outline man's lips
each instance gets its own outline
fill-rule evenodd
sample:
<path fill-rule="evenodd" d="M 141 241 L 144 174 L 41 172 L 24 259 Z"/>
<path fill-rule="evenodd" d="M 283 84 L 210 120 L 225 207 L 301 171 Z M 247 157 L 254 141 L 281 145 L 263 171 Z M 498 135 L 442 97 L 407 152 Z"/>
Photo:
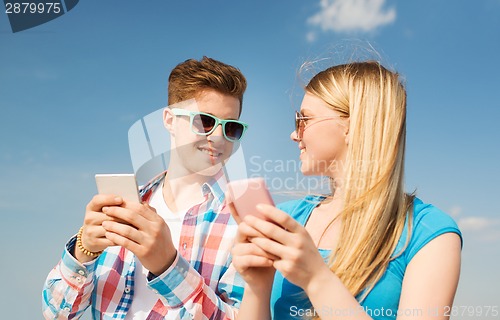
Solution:
<path fill-rule="evenodd" d="M 222 154 L 223 153 L 217 150 L 212 148 L 201 147 L 197 149 L 207 154 L 212 157 L 220 157 Z"/>

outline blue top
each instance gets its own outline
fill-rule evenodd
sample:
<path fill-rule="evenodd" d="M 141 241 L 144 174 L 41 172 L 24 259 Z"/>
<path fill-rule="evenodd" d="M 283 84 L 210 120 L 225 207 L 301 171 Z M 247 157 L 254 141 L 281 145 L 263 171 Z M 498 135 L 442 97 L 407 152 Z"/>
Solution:
<path fill-rule="evenodd" d="M 396 319 L 404 274 L 407 266 L 411 260 L 420 249 L 430 241 L 440 235 L 451 232 L 462 236 L 454 220 L 448 215 L 432 205 L 423 203 L 420 199 L 415 198 L 414 203 L 413 229 L 410 242 L 405 250 L 400 254 L 406 243 L 408 232 L 408 226 L 406 222 L 403 232 L 393 255 L 401 254 L 390 262 L 384 274 L 361 304 L 368 315 L 375 319 Z M 273 319 L 285 320 L 290 319 L 306 319 L 315 314 L 311 303 L 302 289 L 283 278 L 282 274 L 277 272 L 274 281 L 271 299 L 271 310 Z M 301 224 L 305 225 L 313 210 L 323 198 L 318 196 L 308 196 L 303 199 L 291 201 L 280 204 L 278 208 L 286 212 Z M 327 262 L 330 250 L 319 249 L 320 254 Z M 361 310 L 327 310 L 323 312 L 360 312 Z"/>

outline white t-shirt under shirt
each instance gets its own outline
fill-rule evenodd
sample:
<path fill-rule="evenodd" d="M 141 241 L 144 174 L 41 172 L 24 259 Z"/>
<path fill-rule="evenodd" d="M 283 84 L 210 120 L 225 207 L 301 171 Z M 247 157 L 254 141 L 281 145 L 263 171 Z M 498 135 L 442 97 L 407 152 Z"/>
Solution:
<path fill-rule="evenodd" d="M 147 287 L 147 276 L 149 271 L 143 267 L 143 266 L 137 257 L 135 260 L 136 266 L 134 278 L 135 283 L 134 288 L 134 298 L 125 319 L 128 320 L 143 320 L 147 317 L 159 298 L 152 290 Z M 149 203 L 150 206 L 156 209 L 157 213 L 164 219 L 169 227 L 173 243 L 176 249 L 178 249 L 182 224 L 186 211 L 174 213 L 169 209 L 165 202 L 163 195 L 163 182 L 154 192 Z"/>

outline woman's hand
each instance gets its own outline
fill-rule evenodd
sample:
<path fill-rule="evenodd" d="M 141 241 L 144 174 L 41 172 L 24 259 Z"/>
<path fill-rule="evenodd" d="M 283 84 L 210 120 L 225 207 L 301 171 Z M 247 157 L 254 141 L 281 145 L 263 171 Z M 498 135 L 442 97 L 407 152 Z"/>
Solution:
<path fill-rule="evenodd" d="M 307 291 L 309 284 L 313 281 L 315 276 L 323 275 L 331 273 L 317 249 L 307 230 L 286 213 L 272 206 L 262 204 L 257 206 L 258 210 L 266 217 L 267 221 L 251 216 L 245 217 L 244 222 L 256 232 L 263 236 L 255 236 L 250 239 L 250 242 L 256 245 L 267 253 L 275 257 L 273 264 L 274 268 L 282 273 L 285 278 Z"/>
<path fill-rule="evenodd" d="M 246 223 L 247 222 L 241 220 L 234 206 L 230 202 L 228 205 L 233 216 L 238 224 L 238 231 L 232 251 L 233 261 L 233 265 L 240 275 L 242 276 L 246 283 L 243 299 L 241 304 L 238 318 L 242 320 L 265 319 L 270 319 L 270 297 L 274 278 L 275 270 L 273 266 L 273 262 L 276 257 L 266 252 L 255 244 L 251 242 L 251 239 L 258 236 L 262 237 L 264 236 Z"/>
<path fill-rule="evenodd" d="M 238 227 L 238 232 L 235 244 L 232 250 L 233 262 L 234 267 L 240 274 L 248 285 L 256 290 L 271 289 L 275 271 L 273 267 L 273 260 L 274 256 L 266 252 L 255 244 L 249 241 L 256 233 L 254 229 L 249 226 L 244 222 L 241 222 Z"/>
<path fill-rule="evenodd" d="M 248 285 L 256 290 L 262 290 L 271 289 L 275 271 L 273 267 L 273 258 L 277 258 L 276 257 L 266 252 L 250 241 L 254 237 L 263 235 L 251 227 L 245 222 L 240 219 L 234 206 L 230 202 L 228 206 L 233 216 L 239 225 L 238 226 L 238 231 L 232 251 L 233 260 L 233 264 L 235 268 L 240 274 Z"/>

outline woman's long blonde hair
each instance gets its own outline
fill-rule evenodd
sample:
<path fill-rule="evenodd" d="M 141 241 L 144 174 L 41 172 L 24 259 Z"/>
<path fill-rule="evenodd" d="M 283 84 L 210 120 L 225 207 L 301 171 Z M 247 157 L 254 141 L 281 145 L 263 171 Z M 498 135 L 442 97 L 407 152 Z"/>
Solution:
<path fill-rule="evenodd" d="M 362 301 L 382 276 L 393 256 L 394 251 L 403 231 L 408 211 L 412 208 L 414 196 L 404 193 L 404 164 L 406 129 L 406 92 L 398 74 L 388 70 L 375 61 L 349 63 L 329 68 L 315 75 L 306 87 L 306 91 L 322 99 L 333 109 L 349 118 L 349 135 L 345 174 L 342 189 L 345 206 L 339 216 L 341 220 L 341 234 L 337 245 L 330 258 L 329 267 L 337 275 L 352 294 Z"/>

